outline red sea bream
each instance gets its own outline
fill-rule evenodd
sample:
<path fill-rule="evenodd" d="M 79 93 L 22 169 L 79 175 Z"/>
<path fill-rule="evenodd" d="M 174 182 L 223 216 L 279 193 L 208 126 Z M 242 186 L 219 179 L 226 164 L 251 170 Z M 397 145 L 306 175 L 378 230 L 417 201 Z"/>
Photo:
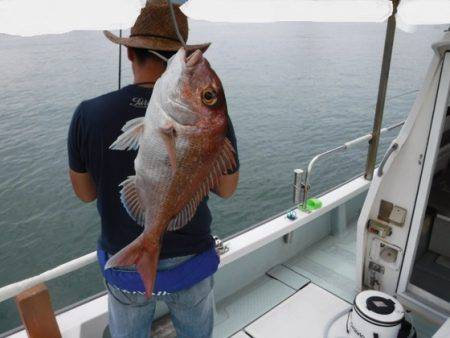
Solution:
<path fill-rule="evenodd" d="M 128 121 L 123 128 L 123 132 L 109 148 L 116 150 L 139 149 L 134 165 L 136 174 L 127 178 L 121 185 L 121 200 L 130 215 L 139 224 L 145 227 L 143 233 L 134 241 L 108 260 L 106 268 L 135 265 L 143 280 L 148 297 L 152 294 L 156 273 L 162 237 L 165 232 L 180 229 L 193 217 L 200 202 L 218 182 L 220 176 L 236 166 L 233 147 L 226 137 L 228 116 L 225 96 L 220 80 L 200 51 L 196 51 L 187 57 L 184 49 L 180 49 L 169 61 L 167 69 L 155 85 L 145 117 Z"/>

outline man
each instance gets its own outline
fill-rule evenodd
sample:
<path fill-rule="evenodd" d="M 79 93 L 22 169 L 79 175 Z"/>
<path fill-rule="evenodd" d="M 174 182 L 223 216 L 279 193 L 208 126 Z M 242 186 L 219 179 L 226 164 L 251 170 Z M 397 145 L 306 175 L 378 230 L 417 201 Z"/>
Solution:
<path fill-rule="evenodd" d="M 97 206 L 101 219 L 101 234 L 98 245 L 98 257 L 108 290 L 109 322 L 110 331 L 113 337 L 149 337 L 157 299 L 162 300 L 168 305 L 178 337 L 202 338 L 212 336 L 214 307 L 212 274 L 217 270 L 218 259 L 214 249 L 214 241 L 210 233 L 211 215 L 207 205 L 208 196 L 201 202 L 193 219 L 182 229 L 164 234 L 158 269 L 157 282 L 162 285 L 161 290 L 149 299 L 142 293 L 142 282 L 134 267 L 128 267 L 104 270 L 105 261 L 140 235 L 142 228 L 133 221 L 121 204 L 119 194 L 119 184 L 134 173 L 135 151 L 113 151 L 108 148 L 121 133 L 121 129 L 127 121 L 145 115 L 155 81 L 161 76 L 166 67 L 165 59 L 169 58 L 181 47 L 165 1 L 150 1 L 142 11 L 133 27 L 129 38 L 120 38 L 107 31 L 105 36 L 115 43 L 127 46 L 128 58 L 132 64 L 134 83 L 119 90 L 81 103 L 75 111 L 69 130 L 68 147 L 71 183 L 76 194 L 83 202 L 97 201 Z M 227 198 L 233 194 L 237 186 L 239 174 L 237 170 L 222 176 L 219 183 L 213 190 L 220 197 Z M 180 33 L 186 42 L 188 34 L 187 19 L 175 5 L 175 14 Z M 230 120 L 227 136 L 237 150 L 234 131 Z M 204 51 L 210 44 L 204 44 L 192 47 Z"/>

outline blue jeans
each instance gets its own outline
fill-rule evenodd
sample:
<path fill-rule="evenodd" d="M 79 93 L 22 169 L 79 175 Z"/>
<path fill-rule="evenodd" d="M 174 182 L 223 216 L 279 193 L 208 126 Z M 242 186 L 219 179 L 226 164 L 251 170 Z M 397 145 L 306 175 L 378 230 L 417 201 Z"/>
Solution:
<path fill-rule="evenodd" d="M 124 292 L 111 285 L 108 288 L 109 328 L 112 338 L 147 338 L 151 336 L 151 327 L 157 301 L 164 301 L 167 305 L 170 311 L 172 321 L 176 331 L 178 338 L 208 338 L 212 337 L 214 318 L 213 277 L 212 276 L 203 280 L 190 288 L 173 293 L 164 295 L 155 295 L 148 300 L 144 294 Z M 173 268 L 193 256 L 184 256 L 173 258 L 160 260 L 158 266 L 158 270 L 163 270 Z"/>

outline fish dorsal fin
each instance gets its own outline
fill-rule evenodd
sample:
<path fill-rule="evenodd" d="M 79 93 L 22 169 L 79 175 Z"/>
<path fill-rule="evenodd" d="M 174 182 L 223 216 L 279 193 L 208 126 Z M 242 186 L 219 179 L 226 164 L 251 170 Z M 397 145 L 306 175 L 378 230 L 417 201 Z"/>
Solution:
<path fill-rule="evenodd" d="M 222 175 L 226 175 L 228 170 L 232 170 L 236 167 L 235 152 L 234 148 L 230 141 L 226 138 L 222 149 L 219 155 L 212 165 L 212 170 L 200 187 L 200 189 L 196 192 L 191 200 L 170 222 L 166 230 L 173 231 L 178 230 L 188 223 L 194 216 L 198 206 L 203 199 L 209 192 L 211 189 L 219 183 L 219 179 Z"/>
<path fill-rule="evenodd" d="M 113 150 L 137 150 L 139 146 L 139 142 L 142 134 L 144 130 L 144 117 L 140 117 L 128 121 L 122 128 L 123 133 L 121 134 L 113 144 L 111 144 L 109 148 Z"/>
<path fill-rule="evenodd" d="M 136 176 L 130 176 L 119 185 L 123 188 L 120 191 L 120 198 L 123 205 L 129 214 L 139 225 L 144 226 L 145 222 L 145 210 L 143 207 L 142 202 L 137 190 L 136 185 Z"/>

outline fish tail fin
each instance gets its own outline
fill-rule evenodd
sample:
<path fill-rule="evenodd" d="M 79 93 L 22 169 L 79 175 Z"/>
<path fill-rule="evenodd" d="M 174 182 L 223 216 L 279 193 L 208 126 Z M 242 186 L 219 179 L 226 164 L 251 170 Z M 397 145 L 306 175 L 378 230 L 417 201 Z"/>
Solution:
<path fill-rule="evenodd" d="M 149 299 L 152 295 L 152 294 L 156 277 L 158 261 L 159 261 L 159 251 L 160 253 L 159 247 L 156 247 L 150 251 L 143 251 L 142 255 L 136 265 L 138 271 L 141 277 L 145 287 L 146 291 L 146 295 Z"/>
<path fill-rule="evenodd" d="M 122 266 L 136 265 L 137 270 L 141 277 L 145 287 L 147 297 L 149 298 L 152 296 L 159 258 L 160 249 L 160 245 L 144 246 L 143 243 L 143 235 L 141 234 L 140 236 L 127 246 L 111 257 L 106 263 L 105 268 L 106 269 Z"/>
<path fill-rule="evenodd" d="M 141 234 L 139 237 L 108 259 L 105 266 L 105 269 L 111 269 L 109 268 L 128 266 L 137 264 L 139 258 L 142 254 L 144 248 L 142 244 L 143 242 L 143 237 Z"/>

